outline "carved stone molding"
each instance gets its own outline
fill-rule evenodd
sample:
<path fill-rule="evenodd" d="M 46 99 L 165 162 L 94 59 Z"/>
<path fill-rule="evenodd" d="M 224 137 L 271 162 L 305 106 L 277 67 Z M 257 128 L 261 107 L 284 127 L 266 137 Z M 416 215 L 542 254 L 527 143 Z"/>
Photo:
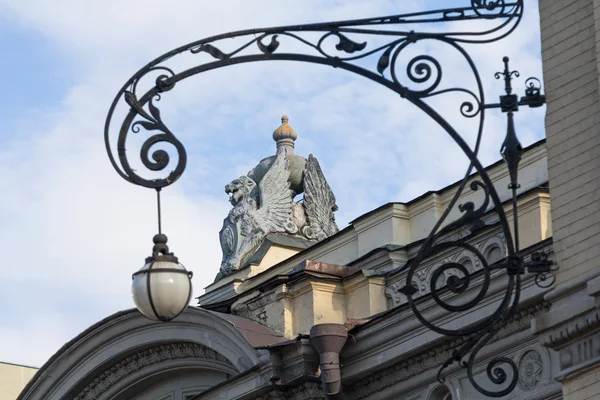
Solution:
<path fill-rule="evenodd" d="M 171 344 L 164 344 L 144 350 L 129 356 L 106 369 L 84 388 L 73 400 L 93 400 L 97 399 L 107 390 L 128 376 L 134 373 L 154 365 L 162 363 L 167 361 L 191 358 L 212 360 L 223 363 L 235 368 L 232 363 L 220 354 L 209 348 L 199 344 L 187 343 L 175 343 Z"/>
<path fill-rule="evenodd" d="M 569 331 L 567 330 L 565 336 L 565 341 L 568 336 L 570 341 L 565 345 L 562 341 L 560 347 L 559 354 L 560 372 L 557 378 L 560 379 L 579 372 L 583 369 L 600 364 L 600 334 L 596 333 L 591 335 L 586 333 L 598 328 L 598 322 L 597 318 L 593 324 L 589 323 L 591 319 L 581 319 L 582 326 L 577 326 L 570 324 L 573 329 Z"/>
<path fill-rule="evenodd" d="M 282 296 L 282 294 L 277 292 L 277 287 L 268 292 L 262 293 L 254 292 L 249 296 L 233 303 L 231 307 L 231 310 L 233 314 L 256 321 L 258 319 L 258 315 L 264 311 L 265 307 L 278 301 Z"/>
<path fill-rule="evenodd" d="M 288 400 L 320 400 L 324 398 L 324 394 L 321 387 L 321 383 L 311 382 L 306 382 L 301 385 L 290 388 L 285 391 L 285 398 Z"/>
<path fill-rule="evenodd" d="M 570 341 L 586 335 L 596 329 L 600 328 L 600 309 L 594 309 L 587 313 L 572 319 L 550 331 L 545 334 L 540 336 L 540 343 L 545 346 L 556 349 L 566 344 Z"/>
<path fill-rule="evenodd" d="M 448 340 L 447 340 L 420 353 L 403 360 L 392 366 L 378 372 L 355 383 L 349 391 L 351 399 L 370 399 L 373 394 L 420 374 L 428 370 L 440 367 L 451 356 L 454 349 L 466 341 L 468 337 L 462 337 Z M 507 324 L 490 342 L 491 343 L 516 333 L 530 328 L 530 321 L 534 317 L 549 309 L 549 303 L 541 303 L 522 310 L 515 315 Z"/>
<path fill-rule="evenodd" d="M 548 311 L 551 306 L 549 302 L 543 302 L 518 311 L 517 311 L 514 316 L 510 319 L 508 324 L 503 328 L 492 338 L 492 342 L 505 338 L 513 334 L 531 328 L 531 319 Z"/>
<path fill-rule="evenodd" d="M 283 391 L 278 388 L 275 388 L 264 394 L 259 396 L 254 400 L 285 400 L 284 396 Z"/>
<path fill-rule="evenodd" d="M 544 367 L 541 355 L 535 350 L 527 350 L 521 357 L 518 363 L 518 367 L 519 379 L 518 383 L 520 388 L 525 391 L 530 391 L 534 389 L 538 386 L 542 379 Z"/>
<path fill-rule="evenodd" d="M 545 296 L 553 300 L 553 308 L 547 313 L 540 315 L 534 322 L 533 332 L 538 335 L 541 345 L 559 352 L 560 372 L 554 377 L 559 380 L 567 379 L 588 369 L 597 367 L 600 363 L 600 278 L 598 270 L 594 270 L 560 286 Z"/>
<path fill-rule="evenodd" d="M 280 317 L 276 312 L 277 317 L 273 318 L 269 318 L 269 309 L 278 308 L 278 303 L 283 310 L 284 305 L 279 303 L 281 299 L 287 295 L 285 284 L 284 285 L 270 290 L 263 293 L 256 291 L 232 304 L 231 309 L 232 314 L 245 318 L 270 328 L 278 332 L 283 333 L 285 329 L 285 324 L 284 319 Z"/>
<path fill-rule="evenodd" d="M 272 390 L 271 391 L 256 398 L 256 400 L 320 400 L 324 399 L 324 394 L 321 387 L 321 384 L 316 382 L 308 381 L 295 386 L 284 388 L 277 387 Z"/>

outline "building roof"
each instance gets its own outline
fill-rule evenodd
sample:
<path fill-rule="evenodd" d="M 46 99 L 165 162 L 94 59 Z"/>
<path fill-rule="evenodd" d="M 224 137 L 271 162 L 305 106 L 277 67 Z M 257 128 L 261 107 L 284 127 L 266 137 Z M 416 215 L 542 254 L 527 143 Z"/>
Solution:
<path fill-rule="evenodd" d="M 267 327 L 245 318 L 230 314 L 207 310 L 211 313 L 231 323 L 244 337 L 251 346 L 255 348 L 263 347 L 283 342 L 287 340 L 282 335 Z"/>
<path fill-rule="evenodd" d="M 36 367 L 20 364 L 8 362 L 0 361 L 0 364 L 17 367 L 23 368 L 34 369 L 38 369 L 38 367 Z"/>
<path fill-rule="evenodd" d="M 385 208 L 395 205 L 403 205 L 408 206 L 417 202 L 426 197 L 434 194 L 439 195 L 459 185 L 464 179 L 460 179 L 438 190 L 430 190 L 415 198 L 414 198 L 407 202 L 390 202 L 382 205 L 368 212 L 357 217 L 349 223 L 351 225 L 358 221 L 363 219 Z M 532 149 L 540 146 L 546 144 L 546 139 L 544 138 L 524 148 L 523 153 L 527 152 Z M 486 171 L 505 162 L 501 159 L 485 167 Z M 468 180 L 478 175 L 478 171 L 470 174 Z"/>

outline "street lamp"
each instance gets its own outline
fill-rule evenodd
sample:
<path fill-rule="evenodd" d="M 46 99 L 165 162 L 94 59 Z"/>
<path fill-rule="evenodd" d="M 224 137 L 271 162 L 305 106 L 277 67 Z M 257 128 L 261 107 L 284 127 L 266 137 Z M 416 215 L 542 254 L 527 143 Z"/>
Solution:
<path fill-rule="evenodd" d="M 143 315 L 152 320 L 169 321 L 181 314 L 187 307 L 192 295 L 192 286 L 191 279 L 194 273 L 186 270 L 184 266 L 179 263 L 177 258 L 168 250 L 166 234 L 156 234 L 153 239 L 155 244 L 151 256 L 147 258 L 144 266 L 137 272 L 133 274 L 132 291 L 133 300 L 137 308 Z"/>
<path fill-rule="evenodd" d="M 406 286 L 402 289 L 415 316 L 426 326 L 443 335 L 467 338 L 464 343 L 444 364 L 440 371 L 455 361 L 466 368 L 469 380 L 478 391 L 489 397 L 500 397 L 512 392 L 518 381 L 517 367 L 511 359 L 497 356 L 487 362 L 486 374 L 496 389 L 487 391 L 475 381 L 473 372 L 475 356 L 514 315 L 519 304 L 522 274 L 535 273 L 537 285 L 544 287 L 552 284 L 551 263 L 544 255 L 534 255 L 528 264 L 519 250 L 517 211 L 518 165 L 522 150 L 516 135 L 513 117 L 519 106 L 538 107 L 546 103 L 537 80 L 529 78 L 524 98 L 519 99 L 512 91 L 511 81 L 519 72 L 509 70 L 506 57 L 504 71 L 496 74 L 496 78 L 504 77 L 506 95 L 500 96 L 500 103 L 486 103 L 480 75 L 464 44 L 487 44 L 504 38 L 514 31 L 523 17 L 523 0 L 504 1 L 466 0 L 465 7 L 345 21 L 246 30 L 222 34 L 181 46 L 150 62 L 128 80 L 117 94 L 109 110 L 105 126 L 105 143 L 110 161 L 120 176 L 132 183 L 156 190 L 158 195 L 159 229 L 152 255 L 142 269 L 133 276 L 133 295 L 137 308 L 149 318 L 168 321 L 183 311 L 191 295 L 191 276 L 168 250 L 166 240 L 160 229 L 160 190 L 176 181 L 182 175 L 187 159 L 185 148 L 163 122 L 157 102 L 181 81 L 209 70 L 252 62 L 277 60 L 306 62 L 345 70 L 373 81 L 391 90 L 417 107 L 438 124 L 455 142 L 469 159 L 469 166 L 446 210 L 433 228 L 408 268 Z M 417 292 L 413 278 L 419 265 L 431 256 L 452 248 L 470 252 L 481 262 L 484 285 L 476 297 L 464 304 L 450 304 L 438 295 L 438 279 L 448 275 L 444 285 L 452 293 L 464 293 L 473 282 L 462 264 L 450 263 L 436 266 L 431 283 L 431 297 L 439 306 L 452 313 L 460 313 L 478 306 L 486 297 L 492 270 L 503 269 L 508 277 L 507 289 L 495 312 L 472 325 L 455 329 L 443 328 L 427 320 L 416 306 L 413 296 Z M 514 220 L 513 234 L 500 197 L 478 156 L 483 130 L 484 117 L 486 109 L 498 109 L 507 114 L 507 135 L 501 151 L 510 172 Z M 496 212 L 507 246 L 506 262 L 489 265 L 479 250 L 462 240 L 447 238 L 452 229 L 484 227 L 483 215 Z M 468 64 L 463 73 L 471 75 L 475 83 L 472 88 L 445 86 L 442 64 L 429 54 L 409 55 L 409 62 L 402 61 L 406 49 L 418 43 L 437 43 L 456 51 Z M 479 120 L 475 145 L 471 148 L 457 130 L 426 100 L 450 93 L 466 97 L 458 108 L 462 117 Z M 140 154 L 141 163 L 150 171 L 164 171 L 172 160 L 164 149 L 149 152 L 158 143 L 173 146 L 177 154 L 177 163 L 166 178 L 146 179 L 130 166 L 125 149 L 129 132 L 139 133 L 141 128 L 152 133 L 143 143 Z M 456 23 L 475 20 L 487 22 L 490 26 L 472 32 L 460 29 L 443 32 L 434 29 L 420 32 L 401 29 L 407 24 Z M 478 208 L 472 201 L 458 207 L 463 216 L 449 224 L 445 221 L 463 193 L 474 170 L 478 176 L 470 185 L 472 190 L 482 189 L 485 198 Z M 117 150 L 118 160 L 113 155 L 110 139 L 116 107 L 124 104 L 129 108 L 118 129 Z M 166 61 L 184 54 L 179 60 L 194 63 L 175 72 Z M 151 89 L 142 93 L 139 83 L 150 80 Z M 294 43 L 296 51 L 283 52 L 284 44 Z M 405 76 L 398 74 L 404 68 Z"/>

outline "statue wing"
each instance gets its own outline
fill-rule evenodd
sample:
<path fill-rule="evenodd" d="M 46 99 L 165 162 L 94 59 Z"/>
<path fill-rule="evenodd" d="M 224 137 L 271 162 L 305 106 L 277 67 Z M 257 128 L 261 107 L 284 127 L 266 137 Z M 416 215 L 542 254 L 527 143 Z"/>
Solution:
<path fill-rule="evenodd" d="M 339 231 L 334 217 L 334 213 L 337 209 L 335 197 L 321 170 L 318 160 L 311 154 L 308 158 L 304 173 L 304 207 L 308 220 L 309 225 L 304 228 L 303 232 L 308 238 L 313 239 L 321 240 L 334 234 Z"/>
<path fill-rule="evenodd" d="M 260 181 L 259 186 L 259 201 L 260 207 L 255 214 L 260 225 L 264 229 L 266 234 L 273 232 L 283 232 L 296 233 L 298 229 L 292 221 L 292 195 L 290 190 L 288 162 L 285 151 L 281 151 L 277 156 L 271 167 Z"/>

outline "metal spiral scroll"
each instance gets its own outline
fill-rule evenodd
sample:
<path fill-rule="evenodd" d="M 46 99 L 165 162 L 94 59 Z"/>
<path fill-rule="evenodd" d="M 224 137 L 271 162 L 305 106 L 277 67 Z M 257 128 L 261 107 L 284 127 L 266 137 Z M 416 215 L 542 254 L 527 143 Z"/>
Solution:
<path fill-rule="evenodd" d="M 173 183 L 180 177 L 186 167 L 187 155 L 184 146 L 168 128 L 163 121 L 159 109 L 154 102 L 161 101 L 161 93 L 174 89 L 175 83 L 173 79 L 175 73 L 170 69 L 163 66 L 157 66 L 148 69 L 145 73 L 132 82 L 130 88 L 122 91 L 123 100 L 130 106 L 130 110 L 121 127 L 117 141 L 118 157 L 121 168 L 119 168 L 109 150 L 109 157 L 118 173 L 125 179 L 132 183 L 149 188 L 160 189 Z M 140 159 L 143 165 L 150 171 L 161 171 L 167 168 L 171 163 L 171 158 L 168 152 L 162 149 L 152 150 L 154 146 L 160 143 L 165 143 L 175 148 L 178 160 L 175 166 L 166 178 L 147 179 L 138 174 L 130 165 L 126 147 L 127 138 L 130 130 L 135 134 L 139 133 L 142 129 L 147 132 L 158 131 L 145 139 L 140 150 Z M 155 87 L 139 99 L 137 89 L 139 82 L 149 74 L 157 71 L 162 72 L 155 79 Z M 107 133 L 105 132 L 106 148 L 110 149 Z M 147 105 L 148 111 L 143 107 Z"/>
<path fill-rule="evenodd" d="M 247 30 L 223 34 L 194 42 L 171 51 L 149 63 L 128 80 L 118 93 L 110 108 L 105 126 L 105 143 L 111 163 L 120 175 L 128 181 L 142 186 L 159 189 L 175 182 L 184 171 L 187 159 L 184 147 L 163 121 L 157 103 L 182 80 L 210 70 L 243 63 L 278 60 L 307 62 L 342 69 L 365 77 L 394 91 L 423 111 L 447 132 L 470 160 L 469 166 L 446 210 L 434 227 L 408 270 L 407 285 L 403 290 L 415 315 L 427 327 L 442 334 L 467 337 L 443 368 L 456 361 L 467 368 L 469 379 L 476 389 L 487 396 L 501 396 L 511 391 L 517 382 L 516 365 L 508 358 L 495 358 L 488 363 L 487 375 L 492 383 L 502 388 L 490 392 L 476 383 L 472 374 L 474 360 L 478 352 L 506 323 L 517 307 L 520 288 L 520 277 L 515 268 L 507 263 L 509 282 L 504 297 L 495 313 L 470 326 L 455 330 L 440 327 L 426 320 L 416 307 L 413 297 L 416 289 L 411 284 L 415 272 L 425 259 L 453 248 L 471 251 L 484 268 L 478 278 L 484 280 L 476 296 L 467 303 L 456 305 L 447 301 L 445 293 L 459 295 L 469 291 L 474 279 L 461 264 L 443 264 L 434 272 L 431 287 L 432 299 L 448 312 L 462 312 L 475 306 L 486 297 L 492 272 L 483 255 L 474 247 L 461 241 L 442 241 L 446 234 L 455 228 L 470 227 L 474 229 L 484 226 L 483 215 L 492 209 L 497 213 L 507 242 L 508 260 L 518 259 L 506 216 L 496 190 L 477 157 L 482 137 L 485 109 L 490 107 L 485 103 L 482 83 L 473 61 L 462 45 L 494 42 L 507 36 L 516 28 L 523 16 L 523 0 L 465 0 L 465 7 L 346 21 Z M 405 59 L 405 48 L 428 41 L 448 46 L 466 61 L 475 83 L 472 88 L 445 87 L 442 63 L 427 53 Z M 457 110 L 466 118 L 478 118 L 478 134 L 472 149 L 457 131 L 425 100 L 453 92 L 466 97 Z M 163 171 L 174 163 L 166 150 L 151 150 L 156 144 L 165 143 L 175 148 L 178 158 L 167 177 L 150 180 L 131 168 L 126 147 L 129 133 L 150 135 L 143 144 L 139 154 L 142 164 L 150 171 Z M 475 32 L 450 31 L 442 33 L 418 32 L 401 29 L 404 24 L 486 20 L 492 28 Z M 471 190 L 481 190 L 484 199 L 478 207 L 471 203 L 456 205 L 464 190 L 474 168 L 479 178 L 470 184 Z M 119 126 L 117 144 L 118 158 L 113 157 L 110 138 L 115 109 L 123 104 L 130 109 Z M 186 59 L 198 63 L 178 71 L 165 67 L 164 62 L 183 53 L 194 54 Z M 138 93 L 139 83 L 156 75 L 154 86 L 145 93 Z M 456 206 L 463 212 L 462 218 L 450 223 L 445 222 L 450 212 Z M 304 51 L 283 52 L 288 42 L 300 44 Z M 386 38 L 384 43 L 372 47 L 369 42 L 370 37 Z M 508 380 L 506 365 L 512 369 L 512 379 Z M 394 29 L 380 29 L 390 25 Z M 529 90 L 535 91 L 535 84 Z"/>
<path fill-rule="evenodd" d="M 415 274 L 425 260 L 452 249 L 460 249 L 471 253 L 481 266 L 481 270 L 477 275 L 478 283 L 475 294 L 462 303 L 450 303 L 458 295 L 466 293 L 472 286 L 474 276 L 461 264 L 450 262 L 437 266 L 432 273 L 430 283 L 430 295 L 436 304 L 449 312 L 458 314 L 476 307 L 486 296 L 490 284 L 492 270 L 485 257 L 477 248 L 463 241 L 440 241 L 449 231 L 466 227 L 474 230 L 486 225 L 481 219 L 487 210 L 487 206 L 491 198 L 502 224 L 507 243 L 509 257 L 515 254 L 512 238 L 502 207 L 497 201 L 497 195 L 493 186 L 475 180 L 471 185 L 471 189 L 484 188 L 484 197 L 481 206 L 476 209 L 474 204 L 470 202 L 460 206 L 463 216 L 456 221 L 445 226 L 437 232 L 433 231 L 427 239 L 408 269 L 406 280 L 407 284 L 401 291 L 407 298 L 414 315 L 428 328 L 443 335 L 467 337 L 466 341 L 454 351 L 452 355 L 443 365 L 438 374 L 438 379 L 443 382 L 442 374 L 444 369 L 456 361 L 466 369 L 470 382 L 478 391 L 490 397 L 500 397 L 512 392 L 518 381 L 517 365 L 509 358 L 499 357 L 489 360 L 486 372 L 490 381 L 503 388 L 494 391 L 486 390 L 475 381 L 473 374 L 474 361 L 479 350 L 506 324 L 518 305 L 518 297 L 520 290 L 520 274 L 509 274 L 507 288 L 496 310 L 490 315 L 468 326 L 456 329 L 449 329 L 431 322 L 418 310 L 414 296 L 420 291 L 413 284 Z M 477 170 L 482 178 L 489 180 L 484 170 Z M 509 381 L 507 373 L 500 365 L 511 370 Z M 467 362 L 462 360 L 469 354 Z M 438 226 L 444 221 L 440 219 Z"/>

